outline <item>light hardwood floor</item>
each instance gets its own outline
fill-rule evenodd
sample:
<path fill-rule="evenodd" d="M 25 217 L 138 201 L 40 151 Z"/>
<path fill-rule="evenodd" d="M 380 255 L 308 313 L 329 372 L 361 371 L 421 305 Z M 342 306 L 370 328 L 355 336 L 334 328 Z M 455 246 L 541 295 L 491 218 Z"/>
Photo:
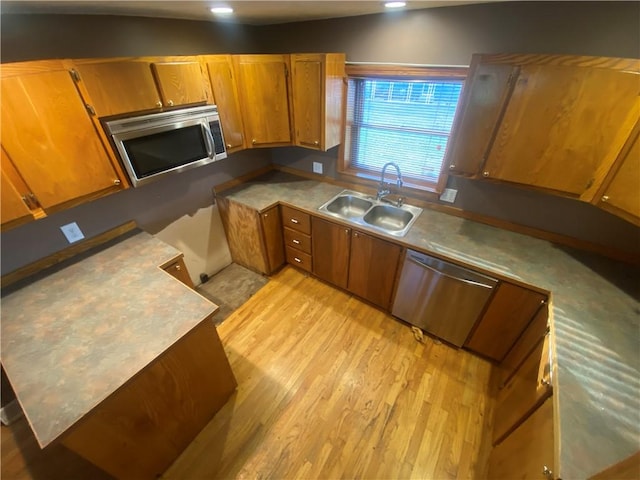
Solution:
<path fill-rule="evenodd" d="M 167 480 L 223 478 L 378 478 L 382 479 L 401 478 L 439 479 L 454 478 L 485 478 L 490 444 L 490 423 L 493 407 L 489 389 L 490 363 L 425 337 L 424 343 L 417 342 L 408 326 L 351 296 L 287 266 L 255 295 L 217 328 L 239 384 L 237 392 L 162 477 Z M 5 475 L 5 428 L 3 428 L 2 478 L 47 478 L 33 475 L 26 467 L 15 476 Z"/>

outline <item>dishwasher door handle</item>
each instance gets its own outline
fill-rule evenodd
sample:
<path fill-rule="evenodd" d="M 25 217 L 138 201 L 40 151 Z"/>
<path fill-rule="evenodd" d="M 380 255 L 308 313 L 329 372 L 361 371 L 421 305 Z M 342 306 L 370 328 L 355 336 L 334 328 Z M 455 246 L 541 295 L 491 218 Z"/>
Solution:
<path fill-rule="evenodd" d="M 407 259 L 412 262 L 435 273 L 435 274 L 444 276 L 452 280 L 457 281 L 471 285 L 491 290 L 493 287 L 493 285 L 489 285 L 482 283 L 450 275 L 444 272 L 424 263 L 416 258 L 412 255 L 408 255 Z"/>

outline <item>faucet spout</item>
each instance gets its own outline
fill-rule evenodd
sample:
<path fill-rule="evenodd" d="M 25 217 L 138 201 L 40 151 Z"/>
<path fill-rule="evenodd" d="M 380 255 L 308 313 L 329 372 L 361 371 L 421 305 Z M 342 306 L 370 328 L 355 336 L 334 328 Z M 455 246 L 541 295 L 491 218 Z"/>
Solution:
<path fill-rule="evenodd" d="M 395 168 L 397 174 L 397 178 L 396 182 L 398 190 L 398 193 L 403 184 L 401 171 L 399 167 L 396 163 L 392 162 L 387 162 L 383 167 L 381 175 L 380 182 L 376 198 L 377 200 L 381 200 L 382 198 L 390 193 L 390 190 L 386 188 L 385 180 L 385 176 L 387 168 L 391 166 Z"/>

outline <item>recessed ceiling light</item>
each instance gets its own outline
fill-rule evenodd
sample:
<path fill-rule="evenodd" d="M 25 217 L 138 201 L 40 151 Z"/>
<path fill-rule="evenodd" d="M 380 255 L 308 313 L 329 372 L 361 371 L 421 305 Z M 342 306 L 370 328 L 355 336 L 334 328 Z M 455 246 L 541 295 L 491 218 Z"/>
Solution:
<path fill-rule="evenodd" d="M 214 7 L 209 10 L 214 14 L 229 14 L 233 13 L 233 9 L 230 7 Z"/>
<path fill-rule="evenodd" d="M 387 8 L 399 8 L 404 7 L 406 6 L 406 2 L 398 1 L 393 1 L 391 2 L 387 2 L 383 5 Z"/>

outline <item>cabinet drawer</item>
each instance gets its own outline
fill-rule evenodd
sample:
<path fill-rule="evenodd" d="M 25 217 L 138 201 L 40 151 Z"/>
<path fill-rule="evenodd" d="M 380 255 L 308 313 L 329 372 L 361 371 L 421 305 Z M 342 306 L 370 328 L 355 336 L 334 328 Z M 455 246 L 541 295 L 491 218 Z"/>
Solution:
<path fill-rule="evenodd" d="M 311 255 L 305 253 L 290 247 L 286 245 L 286 254 L 287 262 L 300 268 L 310 272 L 312 271 L 312 259 Z"/>
<path fill-rule="evenodd" d="M 311 232 L 311 226 L 310 215 L 293 208 L 285 206 L 281 206 L 283 226 L 291 228 L 299 232 L 309 235 Z"/>
<path fill-rule="evenodd" d="M 548 349 L 549 335 L 546 335 L 525 360 L 509 382 L 499 391 L 497 396 L 492 440 L 494 444 L 498 443 L 527 418 L 552 392 L 549 384 L 548 373 L 550 368 L 549 363 Z"/>
<path fill-rule="evenodd" d="M 310 236 L 289 228 L 287 226 L 284 230 L 285 245 L 302 251 L 308 254 L 311 254 L 311 238 Z"/>

